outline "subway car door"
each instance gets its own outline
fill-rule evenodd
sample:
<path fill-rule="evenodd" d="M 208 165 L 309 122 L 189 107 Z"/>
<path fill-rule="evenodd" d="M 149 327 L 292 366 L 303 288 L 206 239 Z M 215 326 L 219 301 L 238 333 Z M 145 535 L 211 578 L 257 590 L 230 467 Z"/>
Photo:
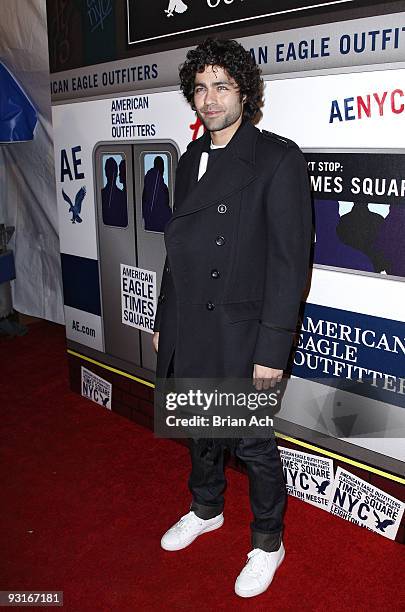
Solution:
<path fill-rule="evenodd" d="M 136 178 L 133 174 L 133 150 L 131 144 L 99 144 L 94 152 L 98 230 L 100 277 L 105 344 L 106 353 L 118 358 L 140 365 L 141 358 L 139 329 L 122 324 L 121 289 L 121 264 L 136 266 L 136 246 L 134 208 L 134 182 Z"/>
<path fill-rule="evenodd" d="M 175 143 L 167 141 L 149 141 L 145 143 L 134 143 L 133 148 L 135 175 L 135 193 L 137 261 L 138 267 L 156 272 L 156 293 L 159 294 L 162 272 L 166 254 L 163 234 L 165 225 L 172 215 L 174 194 L 174 183 L 175 173 L 179 156 L 179 151 Z M 152 345 L 152 335 L 148 332 L 140 331 L 141 366 L 154 371 L 156 367 L 156 354 Z"/>

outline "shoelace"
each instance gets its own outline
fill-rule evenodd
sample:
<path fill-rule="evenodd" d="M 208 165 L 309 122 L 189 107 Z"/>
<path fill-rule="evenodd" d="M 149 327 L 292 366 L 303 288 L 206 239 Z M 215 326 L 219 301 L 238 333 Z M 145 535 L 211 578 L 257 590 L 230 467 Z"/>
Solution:
<path fill-rule="evenodd" d="M 254 549 L 247 554 L 248 559 L 244 570 L 250 574 L 257 574 L 262 572 L 265 561 L 265 559 L 263 556 L 263 551 L 259 549 Z"/>
<path fill-rule="evenodd" d="M 197 518 L 195 515 L 190 512 L 180 518 L 175 527 L 178 530 L 184 527 L 184 523 L 189 520 L 189 524 L 188 527 L 190 527 L 191 523 L 195 523 Z"/>

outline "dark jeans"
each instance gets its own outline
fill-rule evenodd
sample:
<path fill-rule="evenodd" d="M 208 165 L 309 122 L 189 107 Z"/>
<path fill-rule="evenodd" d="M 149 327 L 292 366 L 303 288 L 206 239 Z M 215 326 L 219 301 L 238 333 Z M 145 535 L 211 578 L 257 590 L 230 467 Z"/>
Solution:
<path fill-rule="evenodd" d="M 254 519 L 251 523 L 251 538 L 252 548 L 259 548 L 269 552 L 276 551 L 280 547 L 283 528 L 283 518 L 286 500 L 286 490 L 280 458 L 273 431 L 270 438 L 244 438 L 237 441 L 234 447 L 235 455 L 245 463 L 248 475 L 250 503 Z M 188 483 L 193 499 L 190 509 L 199 517 L 205 519 L 213 518 L 222 512 L 224 507 L 224 492 L 226 485 L 224 470 L 224 441 L 209 439 L 190 439 L 190 450 L 192 467 Z M 168 376 L 173 376 L 174 353 L 169 368 Z"/>
<path fill-rule="evenodd" d="M 248 438 L 240 439 L 235 448 L 235 453 L 246 465 L 249 481 L 250 503 L 254 519 L 251 523 L 251 542 L 253 548 L 260 548 L 268 552 L 277 551 L 280 545 L 283 527 L 283 519 L 286 497 L 286 491 L 279 452 L 274 437 L 267 439 L 260 439 Z M 191 508 L 198 517 L 205 519 L 212 518 L 219 514 L 223 511 L 224 503 L 223 493 L 226 486 L 226 480 L 224 472 L 224 447 L 219 440 L 190 440 L 190 449 L 192 468 L 189 480 L 189 487 L 193 497 Z"/>

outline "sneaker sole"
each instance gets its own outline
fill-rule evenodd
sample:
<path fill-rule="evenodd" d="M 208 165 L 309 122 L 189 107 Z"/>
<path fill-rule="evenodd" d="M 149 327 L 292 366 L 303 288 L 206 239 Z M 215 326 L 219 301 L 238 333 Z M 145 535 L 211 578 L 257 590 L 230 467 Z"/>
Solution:
<path fill-rule="evenodd" d="M 218 522 L 211 525 L 207 527 L 201 532 L 185 543 L 182 546 L 172 547 L 165 545 L 161 540 L 161 546 L 164 550 L 172 552 L 176 551 L 181 550 L 187 547 L 199 537 L 204 534 L 214 530 L 218 529 L 223 526 L 224 520 L 223 515 Z"/>
<path fill-rule="evenodd" d="M 235 593 L 239 596 L 243 598 L 248 598 L 253 597 L 259 595 L 263 593 L 268 589 L 272 582 L 274 578 L 274 576 L 277 570 L 280 566 L 284 560 L 285 556 L 285 549 L 278 563 L 275 571 L 271 581 L 270 582 L 265 588 L 259 588 L 255 590 L 247 591 L 239 591 L 235 584 Z"/>

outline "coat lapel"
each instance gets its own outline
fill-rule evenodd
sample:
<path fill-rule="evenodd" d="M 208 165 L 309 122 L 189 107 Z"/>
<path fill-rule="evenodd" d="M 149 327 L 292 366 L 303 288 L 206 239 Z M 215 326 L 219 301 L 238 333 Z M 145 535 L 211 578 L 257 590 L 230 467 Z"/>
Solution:
<path fill-rule="evenodd" d="M 175 179 L 181 182 L 185 181 L 188 186 L 187 192 L 182 189 L 179 195 L 181 201 L 176 204 L 176 209 L 168 224 L 177 218 L 201 210 L 228 198 L 233 194 L 239 191 L 257 178 L 254 169 L 254 162 L 255 146 L 259 130 L 253 126 L 250 122 L 246 121 L 240 127 L 214 164 L 207 171 L 197 183 L 197 176 L 201 153 L 209 146 L 210 133 L 206 132 L 194 147 L 188 161 L 184 166 L 180 175 Z"/>
<path fill-rule="evenodd" d="M 183 204 L 187 197 L 196 187 L 198 174 L 199 164 L 202 151 L 208 150 L 210 139 L 209 133 L 205 132 L 203 136 L 198 139 L 194 144 L 191 152 L 185 155 L 176 174 L 175 196 L 174 201 L 176 207 L 176 211 L 183 210 Z"/>

